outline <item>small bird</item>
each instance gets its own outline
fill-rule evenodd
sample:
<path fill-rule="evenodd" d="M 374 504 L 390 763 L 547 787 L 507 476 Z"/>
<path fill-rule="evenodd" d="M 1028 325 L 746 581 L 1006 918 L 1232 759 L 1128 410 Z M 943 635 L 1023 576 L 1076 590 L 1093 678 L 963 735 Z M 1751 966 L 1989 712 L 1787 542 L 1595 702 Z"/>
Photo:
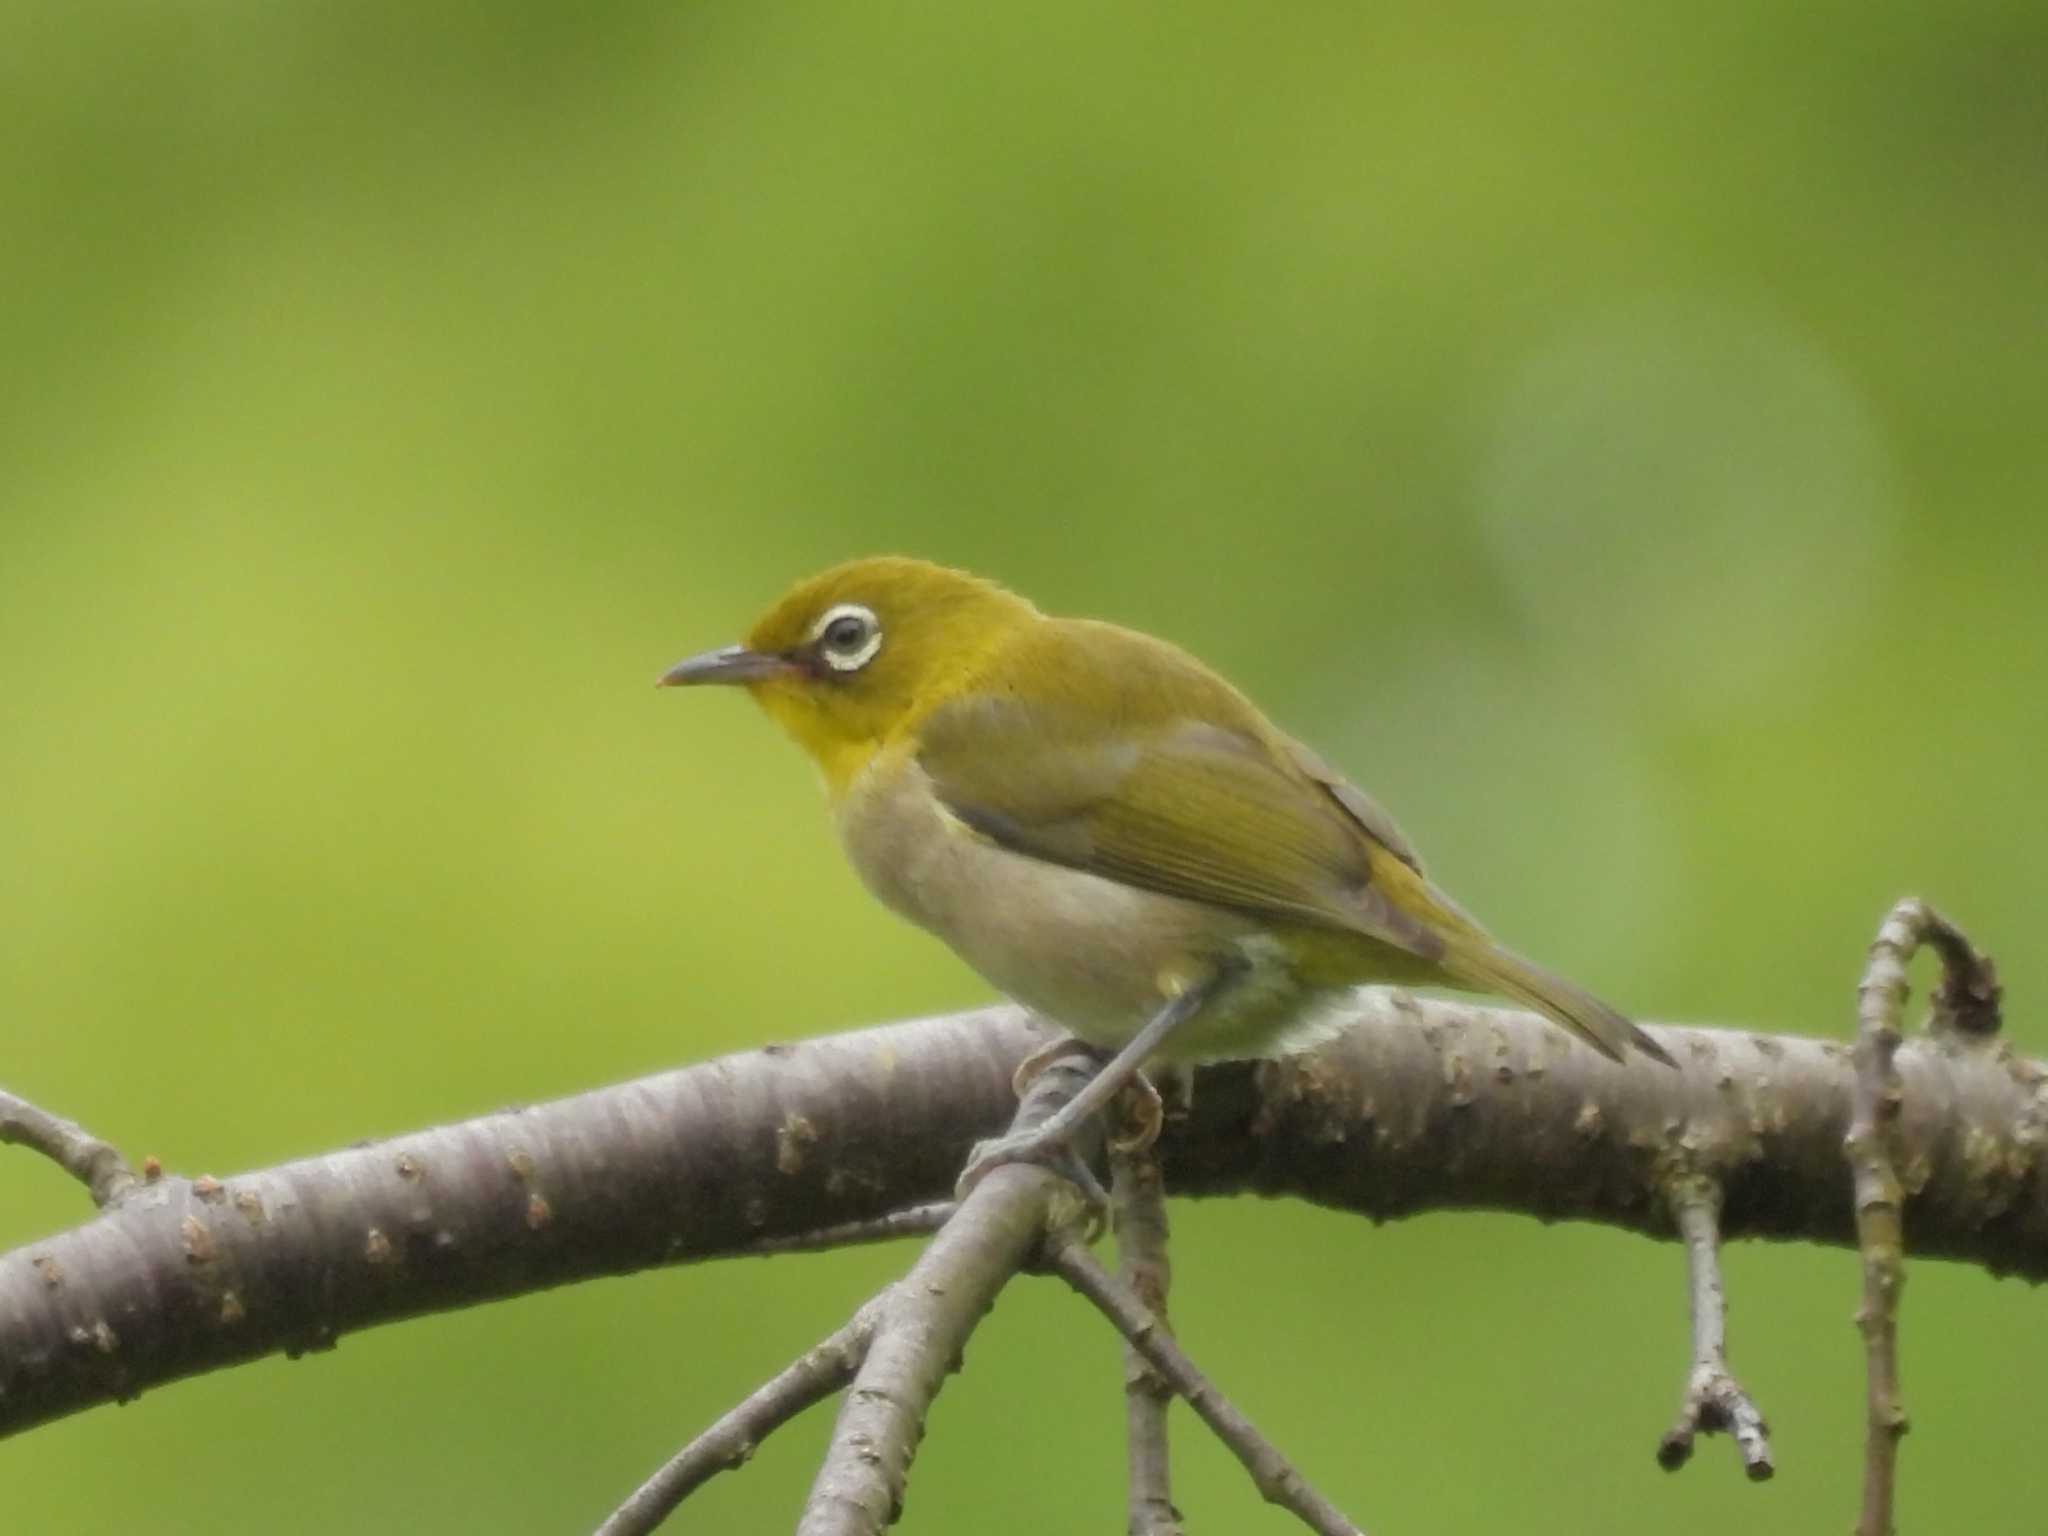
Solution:
<path fill-rule="evenodd" d="M 1382 807 L 1270 722 L 1242 693 L 1178 646 L 1109 623 L 1052 617 L 995 583 L 917 559 L 887 557 L 852 560 L 799 583 L 755 624 L 745 643 L 689 657 L 662 675 L 660 685 L 739 684 L 798 741 L 819 767 L 845 849 L 865 885 L 887 906 L 940 938 L 997 988 L 1114 1059 L 1042 1127 L 978 1148 L 962 1187 L 998 1162 L 1030 1157 L 1076 1172 L 1071 1135 L 1148 1064 L 1272 1055 L 1316 1037 L 1352 986 L 1377 981 L 1494 992 L 1535 1009 L 1614 1061 L 1630 1048 L 1674 1066 L 1665 1050 L 1613 1007 L 1503 948 L 1427 878 L 1414 849 Z"/>

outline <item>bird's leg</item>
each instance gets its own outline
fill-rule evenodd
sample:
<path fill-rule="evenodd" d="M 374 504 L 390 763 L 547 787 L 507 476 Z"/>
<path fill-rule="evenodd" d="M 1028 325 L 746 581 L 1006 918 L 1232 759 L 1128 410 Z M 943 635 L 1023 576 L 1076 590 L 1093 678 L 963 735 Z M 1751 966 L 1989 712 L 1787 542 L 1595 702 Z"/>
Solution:
<path fill-rule="evenodd" d="M 1049 1165 L 1079 1184 L 1092 1201 L 1101 1195 L 1100 1186 L 1090 1173 L 1084 1183 L 1073 1170 L 1087 1171 L 1070 1147 L 1076 1132 L 1128 1084 L 1176 1031 L 1210 1003 L 1235 980 L 1235 969 L 1219 969 L 1203 982 L 1186 987 L 1169 999 L 1135 1036 L 1066 1104 L 1035 1129 L 982 1142 L 976 1147 L 955 1189 L 961 1199 L 990 1169 L 1007 1162 L 1028 1161 Z"/>
<path fill-rule="evenodd" d="M 1122 1152 L 1140 1152 L 1155 1142 L 1163 1126 L 1166 1110 L 1162 1095 L 1147 1072 L 1141 1071 L 1132 1076 L 1117 1107 L 1117 1118 L 1128 1126 L 1121 1135 L 1111 1132 L 1112 1149 Z M 1067 1055 L 1087 1056 L 1099 1069 L 1110 1055 L 1071 1034 L 1063 1034 L 1031 1053 L 1013 1071 L 1012 1088 L 1021 1102 L 1033 1082 L 1050 1066 Z M 1185 1067 L 1165 1067 L 1160 1079 L 1176 1092 L 1184 1093 L 1192 1086 Z"/>

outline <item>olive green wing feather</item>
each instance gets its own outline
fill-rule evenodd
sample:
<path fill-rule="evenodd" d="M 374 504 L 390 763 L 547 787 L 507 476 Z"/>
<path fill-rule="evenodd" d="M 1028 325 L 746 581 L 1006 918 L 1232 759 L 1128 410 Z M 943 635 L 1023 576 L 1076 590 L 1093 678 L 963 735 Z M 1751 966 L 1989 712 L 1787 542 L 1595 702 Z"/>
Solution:
<path fill-rule="evenodd" d="M 1195 902 L 1362 933 L 1432 962 L 1445 953 L 1442 935 L 1392 904 L 1374 882 L 1375 844 L 1354 813 L 1259 735 L 1185 716 L 1148 720 L 1113 714 L 1107 726 L 1008 696 L 982 697 L 942 708 L 923 724 L 918 760 L 942 803 L 967 826 L 1012 851 Z"/>
<path fill-rule="evenodd" d="M 1321 788 L 1360 828 L 1418 874 L 1422 873 L 1419 855 L 1388 812 L 1362 790 L 1342 777 L 1317 754 L 1301 743 L 1290 739 L 1285 744 L 1294 764 Z"/>
<path fill-rule="evenodd" d="M 1404 909 L 1429 911 L 1446 942 L 1441 960 L 1446 976 L 1459 983 L 1499 993 L 1538 1009 L 1608 1058 L 1619 1061 L 1630 1046 L 1667 1065 L 1675 1065 L 1668 1053 L 1629 1019 L 1582 988 L 1497 945 L 1467 912 L 1425 877 L 1417 853 L 1385 810 L 1366 794 L 1342 778 L 1307 746 L 1288 741 L 1292 761 L 1404 867 L 1378 869 L 1379 883 L 1389 900 Z"/>

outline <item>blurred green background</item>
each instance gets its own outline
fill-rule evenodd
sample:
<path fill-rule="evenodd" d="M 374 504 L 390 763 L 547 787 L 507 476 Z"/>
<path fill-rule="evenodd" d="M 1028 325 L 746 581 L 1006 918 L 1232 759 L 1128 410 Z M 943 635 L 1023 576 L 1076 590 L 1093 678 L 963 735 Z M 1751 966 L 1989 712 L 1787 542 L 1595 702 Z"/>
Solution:
<path fill-rule="evenodd" d="M 788 581 L 851 553 L 913 551 L 999 576 L 1052 609 L 1114 617 L 1192 645 L 1394 806 L 1448 885 L 1515 943 L 1645 1015 L 1845 1035 L 1864 944 L 1896 895 L 1934 898 L 2000 957 L 2020 1045 L 2039 1053 L 2048 844 L 2040 809 L 2048 248 L 2048 13 L 2039 4 L 1381 6 L 142 4 L 0 8 L 0 1081 L 182 1170 L 227 1172 L 752 1045 L 981 1000 L 974 976 L 858 893 L 797 753 L 738 698 L 657 696 L 650 679 L 680 653 L 733 637 Z M 1391 1228 L 1253 1201 L 1178 1206 L 1178 1319 L 1194 1351 L 1308 1472 L 1376 1533 L 1846 1530 L 1856 1485 L 1861 1383 L 1850 1253 L 1744 1245 L 1729 1255 L 1737 1362 L 1774 1421 L 1781 1475 L 1752 1488 L 1718 1440 L 1674 1479 L 1652 1463 L 1686 1358 L 1681 1255 L 1669 1245 L 1494 1216 L 1434 1216 Z M 906 1261 L 903 1249 L 649 1274 L 347 1339 L 336 1354 L 227 1372 L 0 1444 L 9 1530 L 574 1530 Z M 1106 1330 L 1040 1281 L 1006 1298 L 937 1408 L 904 1531 L 1112 1530 L 1121 1523 L 1119 1367 Z M 1922 1264 L 1905 1302 L 1906 1528 L 2033 1533 L 2044 1302 L 2024 1286 Z M 794 1516 L 829 1417 L 815 1413 L 699 1498 L 682 1530 L 777 1530 Z M 1176 1449 L 1195 1532 L 1291 1530 L 1192 1429 Z M 80 1220 L 77 1190 L 20 1152 L 0 1158 L 0 1245 Z"/>

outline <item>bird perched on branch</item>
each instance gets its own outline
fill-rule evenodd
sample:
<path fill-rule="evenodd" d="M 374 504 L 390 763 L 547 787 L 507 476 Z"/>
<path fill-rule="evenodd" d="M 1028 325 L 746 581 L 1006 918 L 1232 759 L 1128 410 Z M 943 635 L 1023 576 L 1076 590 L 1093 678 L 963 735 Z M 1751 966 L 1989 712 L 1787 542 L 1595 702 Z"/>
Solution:
<path fill-rule="evenodd" d="M 979 1148 L 965 1182 L 996 1163 L 1027 1156 L 1077 1171 L 1067 1148 L 1074 1130 L 1154 1059 L 1174 1062 L 1271 1055 L 1312 1034 L 1352 985 L 1377 981 L 1496 992 L 1533 1008 L 1615 1061 L 1631 1048 L 1669 1066 L 1667 1052 L 1613 1007 L 1503 948 L 1426 877 L 1415 850 L 1379 805 L 1274 725 L 1240 692 L 1179 647 L 1108 623 L 1051 617 L 994 583 L 916 559 L 872 557 L 840 565 L 796 585 L 759 620 L 744 643 L 690 657 L 663 674 L 662 685 L 742 685 L 817 762 L 851 863 L 878 899 L 943 940 L 996 987 L 1114 1058 L 1045 1126 Z"/>

